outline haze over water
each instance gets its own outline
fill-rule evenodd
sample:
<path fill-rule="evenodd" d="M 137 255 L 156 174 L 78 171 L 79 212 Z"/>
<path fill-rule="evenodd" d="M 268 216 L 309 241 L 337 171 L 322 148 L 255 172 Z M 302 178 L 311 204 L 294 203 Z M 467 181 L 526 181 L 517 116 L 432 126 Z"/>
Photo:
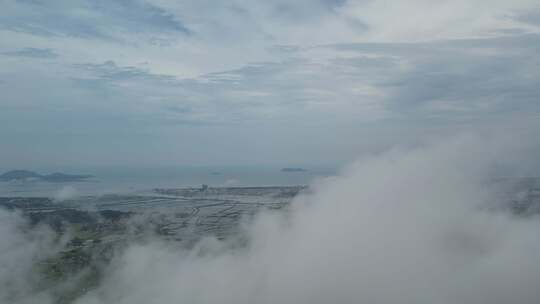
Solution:
<path fill-rule="evenodd" d="M 285 186 L 308 185 L 316 179 L 331 175 L 336 171 L 328 168 L 310 168 L 305 171 L 297 172 L 282 172 L 280 168 L 247 166 L 241 167 L 197 167 L 130 169 L 72 169 L 67 172 L 90 174 L 94 177 L 87 180 L 74 182 L 21 181 L 5 182 L 0 182 L 0 196 L 39 196 L 54 197 L 63 192 L 69 192 L 70 196 L 86 195 L 144 193 L 156 188 L 167 188 L 200 187 L 204 184 L 213 187 L 241 187 L 264 186 Z"/>

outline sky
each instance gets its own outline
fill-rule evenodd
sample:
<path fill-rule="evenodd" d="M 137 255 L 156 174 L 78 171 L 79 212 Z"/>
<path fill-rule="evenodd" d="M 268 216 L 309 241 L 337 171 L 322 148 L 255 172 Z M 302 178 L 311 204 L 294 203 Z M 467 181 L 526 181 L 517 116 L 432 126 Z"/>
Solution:
<path fill-rule="evenodd" d="M 373 0 L 268 0 L 264 1 L 154 0 L 0 0 L 0 169 L 78 167 L 199 165 L 334 166 L 352 161 L 360 155 L 384 150 L 396 145 L 414 145 L 449 134 L 492 129 L 497 126 L 540 121 L 540 5 L 537 0 L 411 0 L 407 1 Z"/>

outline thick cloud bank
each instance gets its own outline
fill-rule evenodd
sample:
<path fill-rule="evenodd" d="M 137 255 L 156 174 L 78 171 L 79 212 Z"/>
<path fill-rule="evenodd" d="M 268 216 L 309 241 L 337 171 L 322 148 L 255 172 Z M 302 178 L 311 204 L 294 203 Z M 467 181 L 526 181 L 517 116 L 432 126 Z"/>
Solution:
<path fill-rule="evenodd" d="M 22 304 L 39 303 L 49 303 L 51 298 L 49 290 L 36 290 L 37 275 L 35 270 L 36 262 L 45 259 L 55 252 L 58 244 L 54 238 L 54 234 L 46 227 L 39 227 L 36 229 L 31 229 L 28 224 L 18 213 L 10 212 L 0 209 L 0 303 L 18 303 Z"/>
<path fill-rule="evenodd" d="M 485 207 L 497 205 L 500 192 L 490 184 L 495 172 L 514 163 L 523 163 L 522 149 L 469 137 L 410 150 L 394 150 L 384 154 L 359 160 L 337 177 L 322 181 L 313 187 L 314 193 L 298 197 L 287 214 L 273 213 L 262 214 L 251 224 L 246 225 L 245 247 L 208 239 L 189 250 L 158 242 L 131 246 L 111 264 L 101 285 L 77 300 L 78 304 L 130 303 L 374 303 L 471 303 L 476 304 L 539 303 L 540 265 L 537 260 L 540 255 L 540 222 L 534 217 L 522 218 Z M 1 265 L 7 264 L 2 256 Z"/>

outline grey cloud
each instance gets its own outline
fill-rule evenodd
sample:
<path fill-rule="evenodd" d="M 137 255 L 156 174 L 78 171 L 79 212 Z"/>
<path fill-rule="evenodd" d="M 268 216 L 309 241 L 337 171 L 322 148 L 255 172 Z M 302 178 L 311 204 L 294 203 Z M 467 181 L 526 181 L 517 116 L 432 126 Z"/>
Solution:
<path fill-rule="evenodd" d="M 136 79 L 143 80 L 167 81 L 171 81 L 175 79 L 175 77 L 167 75 L 162 75 L 154 74 L 146 70 L 131 66 L 123 67 L 119 66 L 113 61 L 110 60 L 100 64 L 75 64 L 74 67 L 86 71 L 92 72 L 100 79 L 107 81 L 136 80 Z"/>
<path fill-rule="evenodd" d="M 8 56 L 36 58 L 47 59 L 57 58 L 58 54 L 54 52 L 54 51 L 50 49 L 32 48 L 24 48 L 19 50 L 3 52 L 1 54 Z"/>
<path fill-rule="evenodd" d="M 295 53 L 301 50 L 302 49 L 298 46 L 290 45 L 274 45 L 267 48 L 270 52 L 283 53 Z"/>
<path fill-rule="evenodd" d="M 540 7 L 537 8 L 539 9 L 534 10 L 530 10 L 530 11 L 519 14 L 513 18 L 515 19 L 522 22 L 532 24 L 530 25 L 540 26 Z"/>
<path fill-rule="evenodd" d="M 143 115 L 152 119 L 152 123 L 163 124 L 168 124 L 175 121 L 182 123 L 189 121 L 194 124 L 236 123 L 241 121 L 262 119 L 267 113 L 278 111 L 288 112 L 287 107 L 302 107 L 304 98 L 297 83 L 297 79 L 280 78 L 291 69 L 297 70 L 304 67 L 302 61 L 289 61 L 282 63 L 266 63 L 254 64 L 235 70 L 207 74 L 197 78 L 187 79 L 181 79 L 168 75 L 155 74 L 149 71 L 134 67 L 118 66 L 114 61 L 107 61 L 100 64 L 77 64 L 72 67 L 86 76 L 72 77 L 73 84 L 94 94 L 104 93 L 111 98 L 125 101 L 130 100 L 134 103 L 151 103 L 153 110 Z M 127 85 L 129 90 L 122 89 Z"/>
<path fill-rule="evenodd" d="M 336 7 L 343 6 L 349 0 L 322 0 L 322 3 L 330 7 Z"/>
<path fill-rule="evenodd" d="M 96 78 L 84 78 L 72 77 L 71 79 L 75 85 L 84 89 L 93 90 L 91 91 L 98 92 L 95 90 L 104 90 L 106 83 L 104 79 Z"/>
<path fill-rule="evenodd" d="M 355 67 L 359 68 L 363 70 L 368 69 L 376 69 L 380 70 L 389 69 L 396 69 L 399 63 L 397 59 L 392 57 L 386 56 L 371 57 L 365 56 L 354 56 L 352 57 L 346 57 L 348 58 L 340 57 L 336 58 L 331 62 L 340 68 Z"/>
<path fill-rule="evenodd" d="M 16 1 L 10 0 L 4 6 L 4 10 L 0 15 L 0 29 L 30 33 L 35 35 L 52 36 L 63 36 L 117 40 L 121 40 L 124 38 L 117 37 L 115 32 L 142 33 L 156 33 L 165 32 L 186 34 L 190 33 L 189 29 L 180 21 L 162 9 L 141 0 L 133 1 L 118 0 L 108 1 L 88 1 L 76 2 L 60 0 L 56 1 Z"/>
<path fill-rule="evenodd" d="M 540 35 L 531 35 L 485 39 L 458 40 L 419 44 L 398 44 L 394 45 L 372 44 L 337 45 L 336 49 L 368 54 L 375 52 L 399 58 L 408 66 L 402 71 L 390 62 L 375 62 L 371 70 L 367 63 L 357 57 L 341 59 L 340 64 L 347 65 L 361 75 L 366 70 L 372 72 L 376 81 L 371 82 L 391 94 L 384 100 L 386 108 L 392 113 L 414 117 L 427 117 L 437 114 L 440 119 L 455 117 L 457 110 L 464 117 L 497 115 L 501 113 L 539 111 L 538 100 L 540 93 L 540 85 L 538 67 L 540 63 L 537 56 Z"/>
<path fill-rule="evenodd" d="M 107 12 L 113 17 L 120 17 L 126 28 L 133 31 L 145 31 L 149 29 L 156 30 L 167 30 L 189 34 L 190 32 L 188 28 L 174 17 L 173 15 L 158 7 L 150 4 L 144 1 L 140 1 L 118 0 L 112 1 L 92 1 L 90 7 L 96 11 Z"/>
<path fill-rule="evenodd" d="M 79 76 L 69 79 L 77 88 L 82 89 L 87 98 L 96 97 L 95 105 L 105 102 L 119 114 L 119 121 L 131 120 L 150 125 L 209 125 L 227 123 L 234 123 L 234 118 L 227 114 L 228 110 L 224 108 L 218 109 L 217 103 L 210 97 L 211 93 L 196 95 L 193 89 L 196 85 L 197 80 L 180 80 L 173 76 L 156 74 L 144 69 L 131 66 L 119 66 L 113 60 L 98 64 L 90 63 L 72 65 Z"/>
<path fill-rule="evenodd" d="M 190 79 L 178 79 L 171 76 L 155 74 L 137 67 L 122 67 L 110 61 L 99 64 L 78 64 L 76 68 L 90 74 L 76 79 L 79 85 L 103 91 L 110 90 L 118 83 L 130 83 L 130 92 L 115 91 L 123 99 L 135 99 L 132 94 L 136 94 L 138 100 L 150 99 L 146 90 L 151 88 L 154 107 L 160 113 L 169 113 L 160 121 L 189 120 L 200 123 L 210 123 L 214 120 L 234 122 L 250 121 L 297 120 L 307 116 L 313 121 L 329 120 L 334 114 L 350 120 L 378 119 L 400 116 L 409 119 L 471 119 L 515 113 L 540 111 L 537 100 L 540 93 L 537 52 L 538 35 L 525 35 L 508 38 L 458 40 L 412 44 L 355 44 L 328 46 L 322 48 L 334 51 L 334 56 L 321 62 L 302 57 L 311 50 L 285 46 L 276 46 L 277 52 L 292 52 L 293 56 L 283 61 L 254 63 L 237 69 L 213 73 Z M 498 52 L 490 53 L 494 48 Z"/>
<path fill-rule="evenodd" d="M 288 36 L 289 32 L 310 30 L 323 27 L 326 20 L 332 20 L 342 18 L 342 13 L 338 10 L 347 3 L 342 0 L 303 0 L 291 1 L 281 0 L 259 1 L 232 1 L 192 0 L 190 1 L 159 1 L 163 6 L 167 6 L 172 12 L 187 24 L 197 33 L 197 37 L 214 45 L 235 43 L 251 44 L 255 41 L 262 42 L 279 43 L 283 38 Z M 366 24 L 354 18 L 344 21 L 356 30 L 366 30 Z"/>
<path fill-rule="evenodd" d="M 333 15 L 336 16 L 339 14 L 338 10 L 346 5 L 349 1 L 345 0 L 299 0 L 295 1 L 277 0 L 271 0 L 269 1 L 254 2 L 253 4 L 244 4 L 245 10 L 243 11 L 253 13 L 258 12 L 262 12 L 266 18 L 273 18 L 284 21 L 292 21 L 296 23 L 310 22 L 312 20 L 318 20 L 322 17 Z"/>

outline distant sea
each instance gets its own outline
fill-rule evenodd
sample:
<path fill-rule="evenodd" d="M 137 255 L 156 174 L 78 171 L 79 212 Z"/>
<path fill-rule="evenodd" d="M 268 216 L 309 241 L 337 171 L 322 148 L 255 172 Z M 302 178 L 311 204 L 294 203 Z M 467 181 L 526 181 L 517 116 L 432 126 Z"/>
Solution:
<path fill-rule="evenodd" d="M 56 197 L 61 199 L 76 196 L 111 194 L 137 194 L 146 193 L 155 188 L 167 188 L 200 187 L 205 184 L 211 187 L 238 187 L 307 185 L 318 178 L 333 175 L 335 170 L 327 168 L 306 168 L 308 171 L 294 172 L 282 172 L 280 168 L 258 167 L 249 167 L 195 167 L 173 168 L 151 168 L 93 169 L 47 170 L 34 170 L 40 173 L 51 173 L 57 171 L 72 174 L 89 174 L 95 177 L 81 182 L 65 182 L 59 183 L 39 181 L 32 181 L 0 182 L 0 196 L 39 196 Z"/>

